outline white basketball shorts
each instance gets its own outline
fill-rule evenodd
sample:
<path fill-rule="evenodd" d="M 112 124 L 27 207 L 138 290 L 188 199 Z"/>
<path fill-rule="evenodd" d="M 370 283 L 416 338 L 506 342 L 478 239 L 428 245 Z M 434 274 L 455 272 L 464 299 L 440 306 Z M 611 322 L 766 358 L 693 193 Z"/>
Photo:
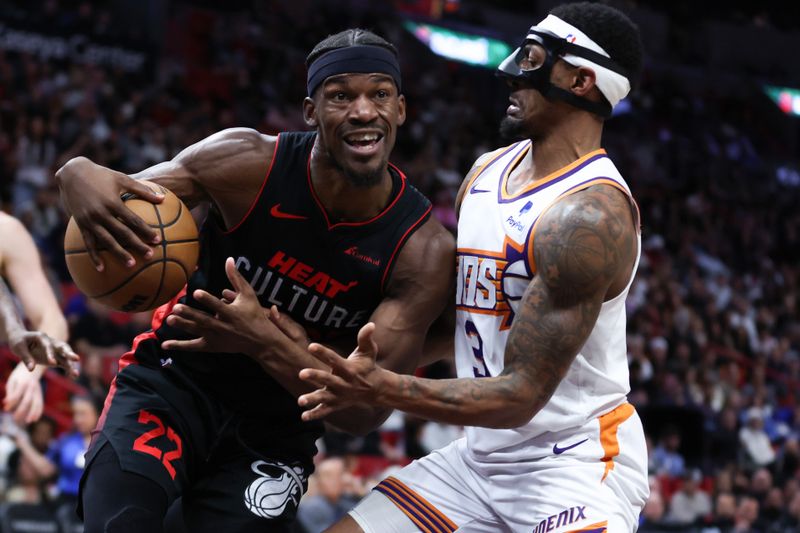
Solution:
<path fill-rule="evenodd" d="M 461 439 L 414 462 L 381 483 L 349 513 L 366 533 L 454 532 L 599 533 L 628 533 L 636 531 L 640 512 L 649 494 L 647 475 L 647 452 L 641 422 L 631 404 L 624 404 L 609 413 L 565 435 L 554 434 L 554 453 L 545 457 L 514 463 L 477 462 L 469 452 L 465 439 Z"/>

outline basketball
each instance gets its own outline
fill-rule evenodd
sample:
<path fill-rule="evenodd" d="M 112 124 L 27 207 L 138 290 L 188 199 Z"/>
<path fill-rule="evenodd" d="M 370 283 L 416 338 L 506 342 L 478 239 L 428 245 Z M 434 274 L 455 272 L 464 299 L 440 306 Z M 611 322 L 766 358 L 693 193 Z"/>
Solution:
<path fill-rule="evenodd" d="M 149 225 L 161 232 L 161 243 L 152 246 L 153 254 L 148 260 L 138 253 L 131 252 L 137 263 L 131 269 L 109 251 L 98 251 L 106 268 L 101 272 L 97 271 L 90 257 L 77 224 L 71 217 L 68 223 L 64 243 L 66 265 L 77 287 L 87 296 L 112 308 L 127 312 L 138 312 L 155 308 L 171 299 L 184 287 L 196 266 L 199 252 L 198 230 L 189 210 L 174 193 L 156 184 L 149 184 L 166 194 L 162 204 L 154 204 L 131 195 L 125 199 L 125 205 Z"/>

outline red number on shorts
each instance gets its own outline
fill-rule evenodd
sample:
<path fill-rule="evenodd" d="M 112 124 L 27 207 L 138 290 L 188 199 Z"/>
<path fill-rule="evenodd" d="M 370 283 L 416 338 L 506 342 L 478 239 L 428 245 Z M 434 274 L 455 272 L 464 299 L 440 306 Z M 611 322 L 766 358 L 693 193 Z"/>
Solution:
<path fill-rule="evenodd" d="M 162 421 L 156 416 L 144 410 L 140 410 L 138 421 L 141 424 L 148 424 L 153 423 L 158 427 L 144 433 L 134 441 L 133 450 L 148 454 L 161 461 L 171 477 L 174 481 L 176 475 L 176 471 L 171 462 L 182 458 L 182 441 L 179 435 L 170 427 L 165 427 Z M 175 444 L 176 448 L 172 451 L 164 452 L 157 448 L 148 444 L 149 441 L 166 433 L 167 439 Z"/>
<path fill-rule="evenodd" d="M 145 453 L 151 455 L 160 461 L 163 452 L 157 448 L 146 444 L 151 440 L 165 434 L 165 429 L 162 421 L 156 416 L 144 410 L 140 410 L 138 421 L 141 424 L 155 423 L 157 427 L 154 429 L 146 432 L 134 441 L 133 450 Z"/>
<path fill-rule="evenodd" d="M 162 462 L 173 480 L 175 479 L 176 472 L 171 463 L 172 460 L 180 459 L 182 455 L 182 442 L 178 434 L 174 432 L 172 428 L 168 426 L 167 431 L 167 438 L 176 445 L 176 449 L 165 453 L 164 454 Z"/>

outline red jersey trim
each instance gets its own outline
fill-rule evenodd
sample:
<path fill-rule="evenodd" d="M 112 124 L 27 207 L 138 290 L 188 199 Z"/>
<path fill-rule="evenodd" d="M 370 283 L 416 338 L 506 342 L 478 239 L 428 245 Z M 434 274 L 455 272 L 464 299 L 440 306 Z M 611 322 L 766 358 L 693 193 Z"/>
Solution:
<path fill-rule="evenodd" d="M 427 209 L 417 221 L 408 228 L 399 241 L 388 261 L 381 279 L 381 288 L 382 292 L 385 292 L 385 286 L 389 272 L 392 270 L 395 258 L 399 251 L 405 243 L 409 236 L 416 230 L 419 225 L 427 219 L 432 210 L 433 205 L 429 205 Z"/>
<path fill-rule="evenodd" d="M 117 374 L 130 365 L 139 364 L 135 354 L 141 342 L 148 340 L 157 338 L 155 331 L 159 329 L 176 304 L 187 292 L 187 285 L 180 292 L 168 302 L 157 308 L 154 312 L 151 323 L 151 330 L 142 333 L 135 337 L 132 344 L 131 350 L 122 355 L 119 362 L 119 368 Z M 117 390 L 117 377 L 115 376 L 110 385 L 108 394 L 105 400 L 103 410 L 98 420 L 94 434 L 102 430 L 109 410 Z"/>
<path fill-rule="evenodd" d="M 367 225 L 376 221 L 389 212 L 399 200 L 406 188 L 407 179 L 404 173 L 397 167 L 391 163 L 388 163 L 390 167 L 394 169 L 399 175 L 401 179 L 401 187 L 394 199 L 379 213 L 373 217 L 365 221 L 353 222 L 342 222 L 331 224 L 326 211 L 314 189 L 310 173 L 310 165 L 311 153 L 309 153 L 307 164 L 307 179 L 310 192 L 324 218 L 328 231 L 340 227 L 355 227 Z"/>
<path fill-rule="evenodd" d="M 272 160 L 257 195 L 250 206 L 243 218 L 230 229 L 223 231 L 223 235 L 229 235 L 235 231 L 247 220 L 258 203 L 260 199 L 277 158 L 277 153 L 280 140 L 280 134 L 277 135 Z"/>

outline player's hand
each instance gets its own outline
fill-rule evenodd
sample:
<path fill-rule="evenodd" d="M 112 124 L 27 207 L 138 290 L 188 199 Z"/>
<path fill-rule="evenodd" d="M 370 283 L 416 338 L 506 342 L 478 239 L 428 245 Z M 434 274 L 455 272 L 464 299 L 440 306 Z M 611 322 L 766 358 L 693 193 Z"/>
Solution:
<path fill-rule="evenodd" d="M 75 378 L 79 375 L 77 365 L 80 359 L 68 343 L 53 338 L 42 332 L 36 331 L 24 331 L 9 338 L 8 344 L 12 352 L 18 356 L 29 370 L 33 371 L 37 364 L 47 366 L 63 368 L 69 377 Z"/>
<path fill-rule="evenodd" d="M 162 348 L 169 350 L 200 351 L 207 352 L 240 352 L 255 357 L 279 337 L 290 340 L 267 316 L 268 311 L 261 307 L 259 300 L 251 286 L 239 273 L 232 258 L 228 258 L 224 267 L 234 290 L 225 290 L 222 298 L 218 298 L 205 291 L 198 290 L 193 293 L 195 300 L 211 312 L 207 313 L 183 304 L 176 305 L 166 320 L 168 325 L 178 328 L 197 337 L 189 340 L 170 340 L 162 342 Z"/>
<path fill-rule="evenodd" d="M 29 424 L 39 419 L 43 409 L 43 395 L 41 387 L 39 374 L 30 372 L 21 362 L 11 373 L 6 384 L 6 394 L 3 404 L 3 409 L 13 414 L 14 421 L 18 424 Z"/>
<path fill-rule="evenodd" d="M 374 404 L 380 390 L 381 374 L 386 371 L 377 366 L 376 359 L 378 348 L 373 338 L 375 324 L 370 322 L 361 328 L 358 334 L 358 345 L 348 358 L 344 359 L 331 349 L 313 342 L 308 349 L 313 356 L 331 368 L 330 372 L 311 368 L 302 369 L 299 374 L 300 378 L 318 387 L 315 391 L 301 395 L 298 399 L 298 405 L 307 409 L 301 414 L 304 421 L 318 420 L 327 416 L 334 412 L 356 404 Z"/>
<path fill-rule="evenodd" d="M 63 206 L 74 218 L 81 232 L 89 254 L 98 271 L 102 271 L 105 267 L 97 251 L 105 249 L 110 251 L 130 268 L 136 264 L 131 251 L 149 258 L 153 253 L 150 245 L 160 243 L 160 234 L 145 223 L 142 219 L 127 208 L 121 198 L 124 193 L 131 193 L 149 202 L 160 203 L 165 197 L 141 181 L 135 180 L 125 174 L 100 166 L 81 156 L 71 160 L 57 171 L 55 175 L 60 191 Z"/>
<path fill-rule="evenodd" d="M 268 311 L 267 316 L 273 324 L 279 328 L 283 333 L 304 350 L 309 346 L 310 340 L 306 331 L 302 326 L 286 314 L 279 312 L 277 306 L 273 305 Z"/>

